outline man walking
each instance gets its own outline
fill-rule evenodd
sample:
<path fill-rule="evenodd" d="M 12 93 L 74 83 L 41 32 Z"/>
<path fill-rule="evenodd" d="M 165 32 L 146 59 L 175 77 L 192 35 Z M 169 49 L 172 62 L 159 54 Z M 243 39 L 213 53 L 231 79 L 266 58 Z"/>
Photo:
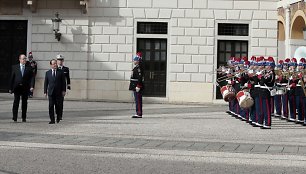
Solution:
<path fill-rule="evenodd" d="M 57 62 L 54 58 L 50 61 L 50 65 L 51 69 L 47 71 L 45 75 L 44 88 L 44 93 L 46 97 L 48 94 L 49 104 L 49 112 L 50 120 L 49 124 L 55 124 L 54 108 L 54 106 L 57 112 L 57 123 L 59 123 L 62 117 L 61 105 L 61 101 L 62 97 L 64 97 L 66 93 L 66 84 L 65 77 L 63 71 L 58 69 L 57 66 Z"/>
<path fill-rule="evenodd" d="M 64 60 L 64 56 L 60 54 L 59 53 L 56 57 L 57 59 L 57 63 L 58 69 L 63 71 L 65 77 L 65 81 L 67 85 L 67 89 L 70 90 L 71 90 L 70 79 L 70 73 L 69 68 L 63 65 Z M 56 110 L 57 115 L 61 115 L 62 116 L 63 110 L 63 108 L 64 96 L 63 96 L 60 101 L 60 106 L 62 107 L 58 110 Z M 61 118 L 60 116 L 60 120 L 62 120 L 62 117 Z M 62 113 L 59 113 L 60 112 Z"/>
<path fill-rule="evenodd" d="M 22 122 L 26 122 L 26 120 L 28 93 L 29 91 L 33 91 L 34 87 L 34 80 L 32 68 L 30 66 L 26 66 L 26 56 L 22 53 L 19 57 L 19 64 L 12 66 L 12 70 L 9 87 L 9 93 L 14 93 L 14 101 L 12 110 L 13 114 L 13 118 L 12 118 L 14 122 L 17 122 L 19 104 L 20 102 L 20 97 L 22 97 Z"/>

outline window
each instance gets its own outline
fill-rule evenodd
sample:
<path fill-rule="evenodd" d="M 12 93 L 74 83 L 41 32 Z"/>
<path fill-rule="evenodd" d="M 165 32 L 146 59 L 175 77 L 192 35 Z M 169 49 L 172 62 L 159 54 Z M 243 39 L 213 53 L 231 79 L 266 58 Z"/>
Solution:
<path fill-rule="evenodd" d="M 167 34 L 168 32 L 168 23 L 166 22 L 138 22 L 137 25 L 137 34 Z"/>
<path fill-rule="evenodd" d="M 223 23 L 219 23 L 218 26 L 218 35 L 236 36 L 248 36 L 249 34 L 249 25 L 247 24 L 235 24 Z"/>

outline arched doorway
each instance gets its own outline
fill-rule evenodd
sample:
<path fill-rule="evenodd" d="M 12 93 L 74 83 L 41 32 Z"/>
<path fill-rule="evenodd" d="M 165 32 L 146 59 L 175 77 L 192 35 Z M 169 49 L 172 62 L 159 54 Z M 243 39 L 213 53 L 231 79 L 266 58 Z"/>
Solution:
<path fill-rule="evenodd" d="M 284 59 L 285 57 L 285 30 L 284 24 L 283 20 L 284 22 L 283 18 L 279 20 L 278 23 L 278 38 L 277 36 L 278 42 L 278 56 L 280 59 Z"/>
<path fill-rule="evenodd" d="M 291 34 L 291 39 L 304 39 L 303 30 L 304 27 L 305 29 L 305 21 L 303 17 L 301 16 L 297 16 L 293 22 L 292 21 Z"/>

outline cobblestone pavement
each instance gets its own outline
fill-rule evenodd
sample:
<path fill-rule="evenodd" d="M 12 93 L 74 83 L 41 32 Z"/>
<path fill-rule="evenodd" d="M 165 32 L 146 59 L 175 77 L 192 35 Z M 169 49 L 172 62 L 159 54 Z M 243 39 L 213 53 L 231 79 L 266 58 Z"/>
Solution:
<path fill-rule="evenodd" d="M 224 158 L 233 162 L 231 158 L 236 155 L 239 160 L 235 165 L 245 163 L 249 160 L 258 161 L 268 156 L 270 161 L 277 160 L 274 164 L 283 163 L 287 160 L 293 165 L 302 164 L 297 166 L 299 170 L 291 170 L 277 167 L 270 170 L 284 173 L 297 173 L 306 167 L 306 152 L 306 140 L 305 127 L 274 118 L 272 120 L 272 130 L 264 130 L 255 128 L 240 120 L 225 114 L 226 106 L 205 104 L 191 105 L 157 104 L 144 104 L 144 117 L 140 119 L 133 119 L 129 116 L 134 115 L 134 106 L 130 103 L 87 102 L 83 101 L 65 101 L 64 118 L 59 124 L 49 125 L 48 113 L 46 100 L 36 99 L 29 100 L 28 118 L 26 123 L 22 123 L 19 118 L 18 123 L 14 123 L 11 119 L 12 96 L 0 97 L 0 155 L 5 153 L 15 156 L 19 148 L 24 148 L 36 155 L 57 153 L 51 149 L 73 150 L 77 152 L 89 150 L 93 153 L 101 155 L 111 151 L 117 154 L 145 154 L 152 153 L 169 155 L 171 159 L 178 155 L 180 156 L 206 159 L 210 159 L 217 154 Z M 30 173 L 34 170 L 21 169 L 8 166 L 4 167 L 5 162 L 0 161 L 0 173 Z M 206 173 L 222 173 L 229 168 L 214 172 L 214 165 L 209 162 L 211 169 Z M 152 165 L 164 166 L 158 163 L 163 159 L 156 160 Z M 165 173 L 173 172 L 172 168 L 168 166 Z M 235 173 L 246 173 L 241 170 L 235 172 L 234 167 L 231 171 Z M 142 173 L 136 168 L 130 172 Z M 32 148 L 43 149 L 43 152 L 38 152 Z M 70 173 L 72 170 L 62 171 L 58 173 Z M 260 164 L 267 168 L 272 167 L 267 164 Z M 256 166 L 252 166 L 250 170 L 256 171 Z M 246 155 L 248 160 L 243 160 L 242 155 Z M 42 173 L 54 173 L 49 170 Z M 105 173 L 116 173 L 112 170 Z M 32 157 L 29 153 L 22 156 L 27 156 Z M 257 173 L 265 173 L 258 169 Z M 151 156 L 149 159 L 148 163 L 152 162 Z M 7 149 L 14 149 L 14 151 L 7 151 Z M 221 162 L 221 166 L 228 162 Z M 164 173 L 155 171 L 150 173 Z M 39 160 L 38 156 L 33 161 Z M 6 160 L 10 161 L 9 155 Z M 99 170 L 91 173 L 98 173 Z"/>

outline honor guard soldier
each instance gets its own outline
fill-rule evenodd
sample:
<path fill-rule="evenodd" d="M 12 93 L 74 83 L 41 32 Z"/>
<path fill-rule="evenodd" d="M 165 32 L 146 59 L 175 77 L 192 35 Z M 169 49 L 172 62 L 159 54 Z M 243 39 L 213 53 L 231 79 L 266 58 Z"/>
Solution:
<path fill-rule="evenodd" d="M 289 91 L 288 96 L 289 100 L 290 114 L 290 118 L 287 120 L 290 122 L 295 122 L 296 120 L 296 107 L 295 94 L 296 88 L 298 81 L 296 72 L 297 62 L 296 58 L 292 58 L 290 63 L 289 64 L 289 71 L 290 75 L 289 80 Z"/>
<path fill-rule="evenodd" d="M 303 124 L 304 122 L 304 115 L 305 111 L 304 104 L 304 97 L 305 99 L 304 88 L 305 86 L 303 81 L 304 71 L 304 65 L 306 61 L 305 58 L 301 58 L 299 61 L 299 63 L 297 69 L 297 82 L 295 92 L 295 99 L 297 112 L 297 116 L 296 123 L 299 124 Z"/>
<path fill-rule="evenodd" d="M 142 118 L 143 113 L 142 110 L 142 95 L 144 88 L 143 80 L 144 76 L 144 68 L 142 62 L 142 56 L 141 52 L 138 52 L 136 56 L 133 59 L 133 60 L 135 66 L 132 71 L 129 88 L 129 90 L 133 91 L 136 107 L 136 114 L 131 118 Z"/>
<path fill-rule="evenodd" d="M 274 85 L 275 79 L 274 67 L 275 67 L 274 59 L 271 57 L 269 57 L 267 61 L 266 63 L 265 61 L 265 70 L 263 74 L 258 77 L 261 80 L 259 81 L 260 87 L 260 94 L 259 94 L 261 99 L 260 106 L 261 109 L 262 107 L 262 112 L 259 116 L 259 122 L 257 122 L 261 125 L 264 125 L 260 128 L 267 129 L 271 129 L 271 95 L 270 91 L 271 91 Z"/>
<path fill-rule="evenodd" d="M 284 60 L 283 67 L 282 72 L 283 70 L 282 78 L 280 82 L 281 85 L 284 89 L 284 93 L 281 97 L 282 99 L 282 111 L 281 119 L 288 119 L 289 113 L 289 105 L 288 107 L 289 101 L 289 91 L 286 89 L 288 89 L 289 77 L 289 71 L 288 67 L 289 67 L 290 60 L 291 59 L 287 58 Z"/>
<path fill-rule="evenodd" d="M 284 61 L 283 60 L 279 60 L 278 65 L 276 67 L 276 71 L 277 71 L 275 79 L 277 89 L 280 91 L 280 90 L 284 91 L 286 91 L 281 88 L 283 88 L 281 84 L 283 77 L 282 73 L 283 65 Z M 274 97 L 275 109 L 276 113 L 273 115 L 276 117 L 281 117 L 282 113 L 282 102 L 281 98 L 282 94 L 281 93 L 277 93 Z"/>
<path fill-rule="evenodd" d="M 243 66 L 243 71 L 241 71 L 240 79 L 239 77 L 238 80 L 239 81 L 241 90 L 246 91 L 248 91 L 248 85 L 249 77 L 247 73 L 248 68 L 249 70 L 250 63 L 247 59 L 246 57 L 243 58 L 243 62 L 244 68 Z M 249 108 L 244 108 L 240 107 L 240 114 L 242 118 L 242 120 L 247 121 L 245 122 L 249 122 Z"/>
<path fill-rule="evenodd" d="M 35 87 L 35 79 L 37 72 L 37 63 L 34 59 L 33 61 L 33 56 L 32 52 L 29 52 L 28 57 L 28 61 L 26 62 L 26 66 L 31 66 L 31 67 L 33 71 L 34 84 L 33 84 L 34 86 L 32 87 Z M 32 98 L 33 96 L 33 91 L 29 91 L 29 98 Z"/>
<path fill-rule="evenodd" d="M 65 77 L 66 84 L 67 86 L 65 87 L 69 90 L 71 90 L 70 76 L 70 72 L 69 68 L 63 65 L 64 60 L 64 56 L 60 54 L 59 53 L 56 57 L 57 61 L 57 66 L 58 70 L 62 71 Z M 57 121 L 58 123 L 61 119 L 62 121 L 63 109 L 64 96 L 62 96 L 60 100 L 59 106 L 59 110 L 56 110 L 56 112 L 59 118 Z"/>
<path fill-rule="evenodd" d="M 260 56 L 262 57 L 257 57 L 257 59 L 256 60 L 258 69 L 257 67 L 256 73 L 253 77 L 254 83 L 254 88 L 255 110 L 255 119 L 256 123 L 252 122 L 252 125 L 256 127 L 262 127 L 262 121 L 260 120 L 262 117 L 263 112 L 262 109 L 261 105 L 262 101 L 262 93 L 259 82 L 260 82 L 261 77 L 263 76 L 265 63 L 264 61 L 264 57 Z"/>
<path fill-rule="evenodd" d="M 251 58 L 249 72 L 248 70 L 249 82 L 249 87 L 251 96 L 255 103 L 255 98 L 257 97 L 257 93 L 254 85 L 258 83 L 258 79 L 256 75 L 255 74 L 258 67 L 257 65 L 256 58 L 257 57 L 253 56 Z M 256 113 L 255 104 L 253 104 L 253 105 L 250 109 L 250 116 L 249 123 L 254 126 L 257 121 L 256 118 Z M 257 78 L 257 82 L 256 80 Z"/>

